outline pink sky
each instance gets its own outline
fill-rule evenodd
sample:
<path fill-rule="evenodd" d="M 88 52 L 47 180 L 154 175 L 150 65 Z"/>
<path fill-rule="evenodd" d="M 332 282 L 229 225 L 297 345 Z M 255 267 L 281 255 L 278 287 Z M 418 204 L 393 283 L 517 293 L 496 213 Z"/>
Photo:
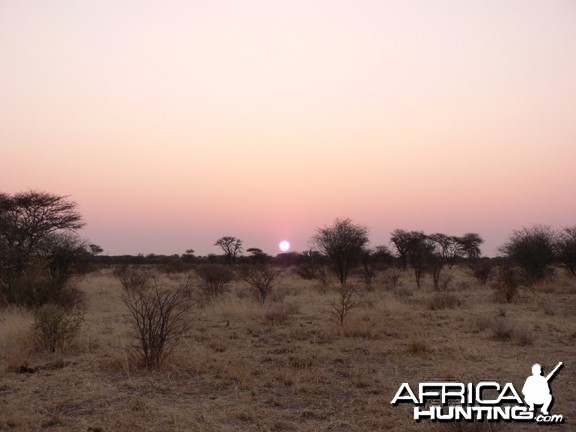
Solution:
<path fill-rule="evenodd" d="M 235 1 L 4 1 L 0 2 L 0 191 L 11 193 L 33 189 L 68 195 L 77 202 L 87 224 L 82 234 L 110 254 L 182 253 L 191 247 L 200 254 L 219 252 L 213 243 L 224 234 L 241 238 L 245 244 L 276 255 L 278 241 L 288 239 L 295 250 L 305 250 L 315 229 L 344 216 L 369 227 L 373 245 L 387 244 L 390 232 L 397 228 L 456 234 L 476 231 L 487 240 L 483 251 L 491 256 L 513 230 L 538 223 L 561 227 L 576 224 L 576 4 L 572 0 L 414 1 L 315 0 L 282 2 L 258 0 Z"/>

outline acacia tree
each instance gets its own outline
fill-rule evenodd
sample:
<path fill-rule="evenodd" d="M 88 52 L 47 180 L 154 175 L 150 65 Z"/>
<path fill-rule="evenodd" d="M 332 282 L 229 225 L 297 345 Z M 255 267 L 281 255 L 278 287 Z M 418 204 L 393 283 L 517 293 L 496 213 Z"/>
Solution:
<path fill-rule="evenodd" d="M 330 267 L 337 277 L 341 284 L 345 284 L 351 269 L 356 266 L 364 248 L 369 240 L 367 227 L 355 224 L 348 218 L 344 219 L 336 219 L 333 225 L 318 229 L 315 236 L 312 239 L 312 243 L 323 253 L 328 257 L 330 263 Z"/>
<path fill-rule="evenodd" d="M 477 233 L 468 233 L 461 237 L 448 235 L 440 233 L 436 233 L 428 236 L 431 248 L 430 267 L 433 277 L 434 288 L 439 290 L 441 271 L 446 264 L 451 269 L 458 258 L 468 258 L 469 265 L 480 257 L 480 250 L 479 246 L 483 241 Z"/>
<path fill-rule="evenodd" d="M 29 303 L 30 281 L 22 283 L 24 278 L 29 279 L 32 274 L 40 274 L 44 277 L 49 277 L 46 273 L 62 278 L 69 270 L 70 258 L 81 249 L 85 252 L 85 245 L 77 238 L 76 233 L 84 224 L 81 216 L 76 209 L 76 203 L 66 197 L 42 192 L 30 191 L 16 194 L 12 196 L 0 192 L 0 292 L 8 302 Z"/>
<path fill-rule="evenodd" d="M 396 229 L 391 233 L 391 237 L 390 241 L 394 246 L 396 250 L 397 254 L 402 270 L 406 270 L 408 266 L 408 253 L 409 241 L 410 237 L 408 232 L 404 230 L 400 229 Z"/>
<path fill-rule="evenodd" d="M 430 260 L 430 268 L 432 273 L 434 286 L 435 289 L 439 289 L 440 285 L 440 276 L 444 265 L 453 263 L 458 255 L 458 244 L 455 237 L 440 233 L 436 233 L 428 236 L 427 242 L 429 242 L 431 251 Z"/>
<path fill-rule="evenodd" d="M 480 246 L 484 241 L 479 234 L 475 233 L 467 233 L 460 237 L 455 237 L 455 240 L 458 245 L 458 251 L 460 255 L 464 257 L 470 262 L 471 262 L 480 258 L 481 254 Z"/>
<path fill-rule="evenodd" d="M 252 264 L 265 264 L 270 258 L 268 255 L 259 248 L 251 247 L 253 248 L 249 248 L 245 251 L 250 254 L 250 260 Z"/>
<path fill-rule="evenodd" d="M 480 246 L 484 241 L 478 233 L 467 233 L 460 237 L 454 237 L 458 245 L 458 256 L 465 259 L 471 273 L 482 285 L 486 284 L 491 273 L 492 269 L 492 264 L 489 258 L 483 257 L 482 259 Z"/>
<path fill-rule="evenodd" d="M 428 268 L 433 256 L 434 245 L 429 240 L 428 236 L 423 231 L 406 231 L 398 229 L 391 234 L 391 241 L 394 245 L 397 251 L 403 270 L 409 266 L 413 269 L 416 281 L 417 287 L 420 288 L 421 277 Z"/>
<path fill-rule="evenodd" d="M 243 249 L 241 240 L 236 238 L 232 236 L 224 236 L 215 242 L 215 245 L 221 247 L 226 257 L 227 262 L 230 266 L 235 263 L 237 257 L 242 253 Z"/>
<path fill-rule="evenodd" d="M 89 247 L 90 252 L 92 256 L 96 256 L 100 254 L 104 251 L 102 247 L 96 244 L 90 244 Z"/>

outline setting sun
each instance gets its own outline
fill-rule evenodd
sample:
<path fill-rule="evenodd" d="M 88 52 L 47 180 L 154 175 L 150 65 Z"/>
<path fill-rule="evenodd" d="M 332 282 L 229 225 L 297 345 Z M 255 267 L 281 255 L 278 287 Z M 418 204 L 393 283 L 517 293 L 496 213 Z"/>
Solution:
<path fill-rule="evenodd" d="M 290 243 L 286 240 L 284 240 L 279 243 L 279 249 L 283 252 L 287 252 L 290 248 Z"/>

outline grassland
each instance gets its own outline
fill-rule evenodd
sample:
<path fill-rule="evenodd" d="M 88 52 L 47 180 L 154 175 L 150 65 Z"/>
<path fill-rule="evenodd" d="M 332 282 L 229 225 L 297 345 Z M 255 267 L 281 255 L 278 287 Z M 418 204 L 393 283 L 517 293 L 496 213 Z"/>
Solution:
<path fill-rule="evenodd" d="M 91 274 L 78 283 L 87 296 L 87 310 L 81 335 L 65 351 L 47 355 L 35 348 L 28 333 L 33 317 L 25 310 L 10 308 L 0 310 L 0 430 L 99 431 L 295 431 L 536 430 L 536 424 L 518 423 L 447 424 L 412 421 L 412 406 L 389 404 L 400 384 L 435 380 L 512 382 L 519 390 L 535 362 L 541 363 L 546 372 L 561 360 L 565 365 L 552 384 L 555 401 L 551 412 L 564 414 L 566 423 L 546 430 L 572 430 L 576 416 L 576 364 L 576 281 L 558 269 L 556 277 L 531 289 L 522 289 L 515 301 L 507 305 L 494 300 L 494 288 L 480 286 L 462 269 L 452 269 L 454 277 L 446 293 L 435 292 L 428 278 L 418 290 L 410 273 L 403 273 L 395 288 L 380 274 L 370 289 L 361 288 L 362 307 L 352 310 L 343 329 L 336 325 L 328 310 L 335 293 L 323 291 L 316 281 L 304 281 L 288 270 L 280 279 L 272 300 L 263 306 L 254 301 L 243 282 L 235 282 L 222 299 L 193 311 L 192 327 L 170 359 L 157 371 L 140 370 L 129 347 L 133 342 L 121 299 L 122 287 L 108 269 Z M 177 284 L 185 275 L 162 275 L 166 284 Z"/>

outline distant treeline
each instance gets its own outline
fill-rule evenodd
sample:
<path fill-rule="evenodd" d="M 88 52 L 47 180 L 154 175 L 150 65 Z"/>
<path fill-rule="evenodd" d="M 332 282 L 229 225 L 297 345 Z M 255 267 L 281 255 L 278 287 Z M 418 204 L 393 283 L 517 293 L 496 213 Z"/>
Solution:
<path fill-rule="evenodd" d="M 189 249 L 182 255 L 140 255 L 102 256 L 103 248 L 80 237 L 78 232 L 85 224 L 74 202 L 65 197 L 43 192 L 30 191 L 12 195 L 0 193 L 0 304 L 21 304 L 35 308 L 50 303 L 75 304 L 80 294 L 71 281 L 75 273 L 86 273 L 102 267 L 144 265 L 155 266 L 162 272 L 180 272 L 206 264 L 233 266 L 265 265 L 296 266 L 296 272 L 304 278 L 324 278 L 327 267 L 343 286 L 351 271 L 361 270 L 368 285 L 376 272 L 394 268 L 413 271 L 418 288 L 423 275 L 432 274 L 435 289 L 440 288 L 443 269 L 458 264 L 466 265 L 483 285 L 488 280 L 494 264 L 506 264 L 510 271 L 503 272 L 507 286 L 513 286 L 520 282 L 529 286 L 551 275 L 553 265 L 562 265 L 576 278 L 576 225 L 559 229 L 543 225 L 537 225 L 514 231 L 498 249 L 504 258 L 486 258 L 481 255 L 482 237 L 476 233 L 467 233 L 461 236 L 396 229 L 391 234 L 390 245 L 369 246 L 369 229 L 348 219 L 336 219 L 332 225 L 317 229 L 312 239 L 313 249 L 301 253 L 289 252 L 271 256 L 256 247 L 244 248 L 241 239 L 225 235 L 213 243 L 222 249 L 222 255 L 195 256 L 194 250 Z"/>
<path fill-rule="evenodd" d="M 156 254 L 139 254 L 135 255 L 99 255 L 90 257 L 90 262 L 100 266 L 139 265 L 164 266 L 169 270 L 178 271 L 183 271 L 191 266 L 208 263 L 223 264 L 228 264 L 227 256 L 223 254 L 210 254 L 206 256 L 198 256 L 187 254 L 160 255 Z M 271 256 L 263 253 L 256 255 L 244 255 L 236 257 L 235 264 L 269 264 L 287 266 L 296 265 L 308 262 L 312 258 L 310 253 L 287 252 Z M 319 253 L 313 253 L 315 259 L 320 264 L 327 264 L 327 258 Z"/>
<path fill-rule="evenodd" d="M 88 262 L 100 268 L 127 265 L 155 266 L 166 272 L 176 272 L 185 271 L 198 265 L 209 263 L 227 265 L 227 255 L 210 254 L 206 256 L 180 255 L 138 254 L 136 255 L 109 255 L 87 256 Z M 285 266 L 296 266 L 307 265 L 313 262 L 318 265 L 329 265 L 328 257 L 316 251 L 307 251 L 302 253 L 296 252 L 281 253 L 274 256 L 266 255 L 257 257 L 244 255 L 236 258 L 236 264 L 240 265 L 251 264 L 267 264 Z M 382 265 L 388 266 L 401 266 L 400 258 L 394 256 L 389 256 L 381 260 Z M 506 260 L 502 257 L 483 257 L 482 259 L 497 264 Z M 456 258 L 456 264 L 463 264 L 467 261 L 463 258 Z"/>

